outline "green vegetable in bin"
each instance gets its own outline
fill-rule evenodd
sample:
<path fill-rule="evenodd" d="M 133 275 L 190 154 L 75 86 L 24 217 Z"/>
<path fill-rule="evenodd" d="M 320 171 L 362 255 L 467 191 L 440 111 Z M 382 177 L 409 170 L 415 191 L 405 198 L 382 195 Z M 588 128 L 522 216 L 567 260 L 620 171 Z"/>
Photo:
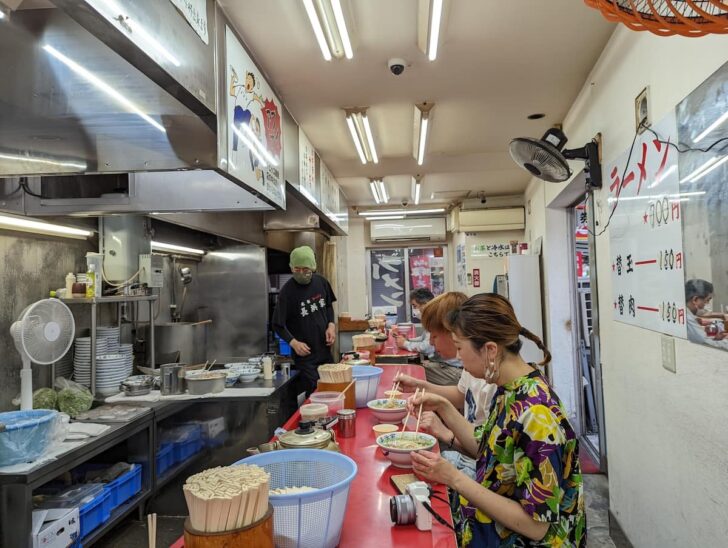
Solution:
<path fill-rule="evenodd" d="M 63 378 L 56 378 L 56 388 L 58 391 L 58 409 L 63 412 L 73 417 L 87 411 L 91 408 L 93 401 L 93 396 L 89 390 L 85 386 Z"/>
<path fill-rule="evenodd" d="M 57 394 L 55 390 L 51 388 L 40 388 L 33 393 L 33 409 L 44 409 L 55 410 L 57 403 Z"/>

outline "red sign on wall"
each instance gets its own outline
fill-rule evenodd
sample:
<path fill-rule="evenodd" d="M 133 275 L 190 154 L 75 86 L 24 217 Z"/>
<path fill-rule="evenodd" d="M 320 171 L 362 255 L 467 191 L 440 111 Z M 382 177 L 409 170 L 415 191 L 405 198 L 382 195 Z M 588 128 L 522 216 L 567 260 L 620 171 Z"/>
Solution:
<path fill-rule="evenodd" d="M 473 269 L 473 286 L 479 288 L 480 286 L 480 270 L 478 269 Z"/>

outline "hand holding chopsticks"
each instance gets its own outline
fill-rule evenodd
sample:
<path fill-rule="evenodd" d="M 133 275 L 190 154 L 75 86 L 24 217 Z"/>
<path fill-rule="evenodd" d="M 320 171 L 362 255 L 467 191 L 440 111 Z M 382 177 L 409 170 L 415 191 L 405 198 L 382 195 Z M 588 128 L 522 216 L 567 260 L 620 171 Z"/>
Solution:
<path fill-rule="evenodd" d="M 415 431 L 416 434 L 418 432 L 422 413 L 423 401 L 422 401 L 425 391 L 424 387 L 420 394 L 421 400 L 419 408 L 417 421 Z"/>

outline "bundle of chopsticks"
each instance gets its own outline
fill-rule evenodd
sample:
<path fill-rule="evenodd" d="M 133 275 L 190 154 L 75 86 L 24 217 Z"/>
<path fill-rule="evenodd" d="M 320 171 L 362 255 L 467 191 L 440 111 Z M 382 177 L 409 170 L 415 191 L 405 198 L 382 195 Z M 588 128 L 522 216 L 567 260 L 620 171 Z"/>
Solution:
<path fill-rule="evenodd" d="M 261 519 L 267 511 L 268 503 L 270 476 L 263 468 L 253 465 L 238 465 L 209 469 L 189 477 L 184 485 L 183 489 L 189 512 L 192 529 L 202 532 L 221 532 L 235 530 L 249 525 Z"/>
<path fill-rule="evenodd" d="M 367 348 L 371 347 L 375 345 L 375 340 L 374 335 L 368 334 L 360 334 L 352 336 L 352 341 L 354 348 Z"/>
<path fill-rule="evenodd" d="M 419 426 L 421 418 L 423 405 L 424 404 L 420 403 L 417 418 L 416 427 L 414 432 L 415 436 L 419 430 Z M 419 394 L 420 396 L 424 396 L 425 392 L 425 388 L 420 389 L 416 387 L 415 393 L 413 397 L 415 397 Z M 403 425 L 401 431 L 403 433 L 407 425 L 410 414 L 409 410 L 408 413 L 403 422 Z"/>
<path fill-rule="evenodd" d="M 156 542 L 157 520 L 157 513 L 147 514 L 148 528 L 148 538 L 149 548 L 156 548 Z"/>
<path fill-rule="evenodd" d="M 350 364 L 340 363 L 338 364 L 325 364 L 318 367 L 318 369 L 320 380 L 326 383 L 337 383 L 350 382 L 352 379 L 352 367 Z"/>

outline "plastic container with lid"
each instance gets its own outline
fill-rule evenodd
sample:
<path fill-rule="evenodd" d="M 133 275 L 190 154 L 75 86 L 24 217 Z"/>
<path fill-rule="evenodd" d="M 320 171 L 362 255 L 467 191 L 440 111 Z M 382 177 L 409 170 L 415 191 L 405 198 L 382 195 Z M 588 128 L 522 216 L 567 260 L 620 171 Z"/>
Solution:
<path fill-rule="evenodd" d="M 319 419 L 325 418 L 329 413 L 329 409 L 327 405 L 322 403 L 309 403 L 301 406 L 300 410 L 301 416 L 301 420 L 306 422 L 311 421 L 315 421 Z"/>
<path fill-rule="evenodd" d="M 312 403 L 325 404 L 328 408 L 328 412 L 327 416 L 335 416 L 339 410 L 344 408 L 345 396 L 342 392 L 333 392 L 325 391 L 323 392 L 315 392 L 310 395 L 310 402 Z"/>

